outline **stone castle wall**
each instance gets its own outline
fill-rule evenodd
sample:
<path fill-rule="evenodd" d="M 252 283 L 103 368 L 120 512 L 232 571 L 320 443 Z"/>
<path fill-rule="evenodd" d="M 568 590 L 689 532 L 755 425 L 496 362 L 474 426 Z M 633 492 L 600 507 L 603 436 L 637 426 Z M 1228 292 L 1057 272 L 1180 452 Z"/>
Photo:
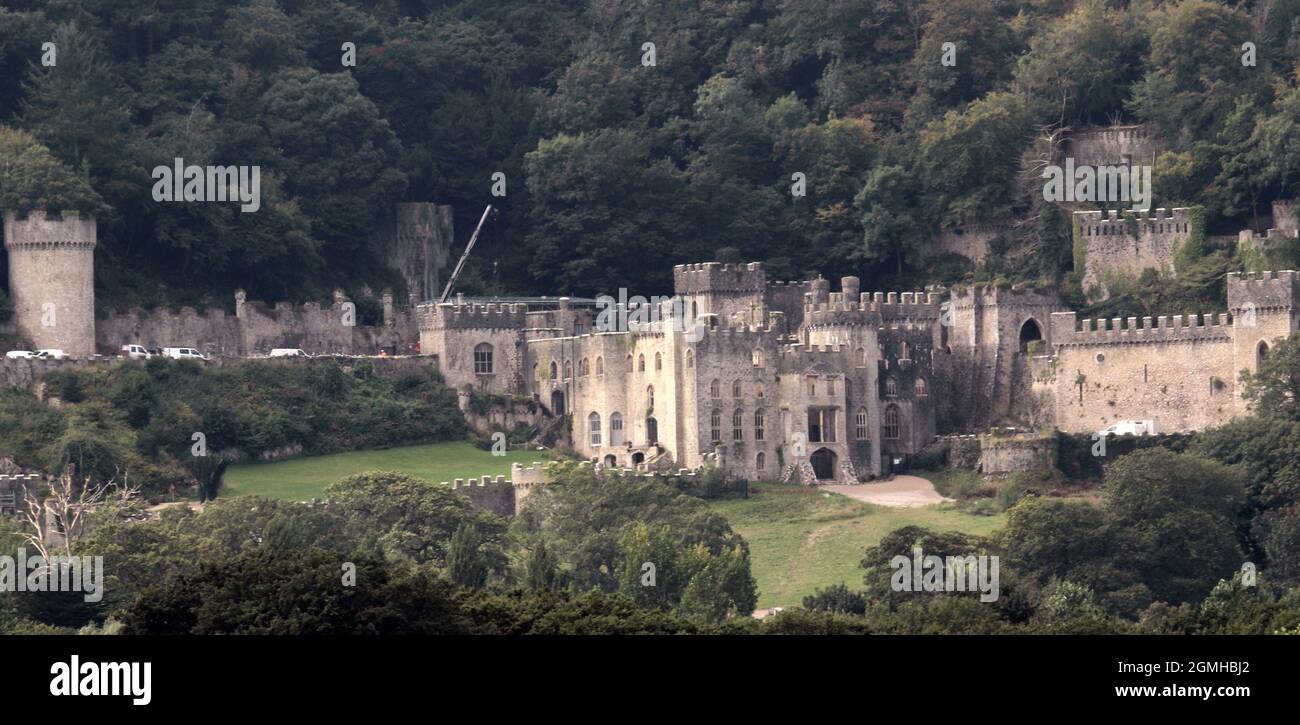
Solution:
<path fill-rule="evenodd" d="M 95 324 L 94 309 L 94 263 L 93 252 L 97 238 L 96 220 L 66 213 L 62 218 L 48 218 L 44 211 L 34 211 L 23 217 L 8 211 L 4 215 L 4 238 L 9 260 L 9 291 L 14 310 L 14 323 L 17 333 L 30 341 L 35 349 L 59 348 L 72 357 L 94 355 Z"/>
<path fill-rule="evenodd" d="M 1154 269 L 1164 274 L 1173 274 L 1175 252 L 1191 235 L 1190 209 L 1184 208 L 1166 209 L 1158 208 L 1151 214 L 1140 212 L 1130 219 L 1113 210 L 1106 214 L 1099 211 L 1074 212 L 1075 227 L 1086 249 L 1086 259 L 1083 280 L 1084 289 L 1105 290 L 1107 276 L 1120 275 L 1137 279 L 1145 269 Z"/>
<path fill-rule="evenodd" d="M 1127 164 L 1136 165 L 1152 165 L 1159 151 L 1158 135 L 1146 124 L 1134 125 L 1120 125 L 1105 127 L 1088 127 L 1071 132 L 1066 138 L 1060 152 L 1062 158 L 1071 156 L 1077 165 L 1101 166 Z"/>

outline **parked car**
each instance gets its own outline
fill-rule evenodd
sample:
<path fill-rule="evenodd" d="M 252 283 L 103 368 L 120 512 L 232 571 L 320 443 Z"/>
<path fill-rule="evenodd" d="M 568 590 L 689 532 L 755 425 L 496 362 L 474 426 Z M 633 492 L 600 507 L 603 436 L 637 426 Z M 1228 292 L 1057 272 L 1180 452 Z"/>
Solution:
<path fill-rule="evenodd" d="M 66 353 L 60 349 L 41 349 L 36 352 L 35 357 L 39 359 L 56 360 L 66 359 L 67 357 Z"/>
<path fill-rule="evenodd" d="M 6 359 L 28 359 L 36 357 L 36 353 L 25 350 L 14 350 L 6 352 Z"/>
<path fill-rule="evenodd" d="M 1127 435 L 1141 436 L 1152 435 L 1156 435 L 1156 428 L 1154 420 L 1129 420 L 1127 421 L 1119 421 L 1106 428 L 1101 431 L 1102 436 L 1116 435 L 1114 436 Z"/>
<path fill-rule="evenodd" d="M 267 357 L 311 357 L 304 350 L 296 348 L 277 348 L 271 350 Z"/>
<path fill-rule="evenodd" d="M 207 361 L 209 358 L 201 354 L 197 349 L 185 347 L 169 347 L 163 349 L 163 356 L 179 360 L 184 359 Z"/>
<path fill-rule="evenodd" d="M 153 356 L 148 349 L 143 346 L 136 344 L 122 345 L 121 352 L 122 356 L 134 359 L 148 359 Z"/>

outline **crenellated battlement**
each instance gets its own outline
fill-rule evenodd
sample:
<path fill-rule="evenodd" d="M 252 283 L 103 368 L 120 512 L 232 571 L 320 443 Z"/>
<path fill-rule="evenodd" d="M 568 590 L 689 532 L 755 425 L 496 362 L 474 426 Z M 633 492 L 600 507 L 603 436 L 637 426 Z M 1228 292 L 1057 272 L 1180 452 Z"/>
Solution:
<path fill-rule="evenodd" d="M 1228 313 L 1198 314 L 1091 319 L 1077 320 L 1076 312 L 1059 312 L 1051 314 L 1052 344 L 1060 346 L 1135 344 L 1173 342 L 1227 341 L 1232 339 L 1233 317 Z"/>
<path fill-rule="evenodd" d="M 25 216 L 10 212 L 4 212 L 5 247 L 10 250 L 27 249 L 94 249 L 97 237 L 97 223 L 93 216 L 82 216 L 76 212 L 65 212 L 60 216 L 48 216 L 44 210 L 29 211 Z"/>
<path fill-rule="evenodd" d="M 434 305 L 421 305 L 420 321 L 422 329 L 524 329 L 527 325 L 527 305 L 515 303 L 457 303 L 447 302 Z"/>
<path fill-rule="evenodd" d="M 1168 210 L 1162 208 L 1134 212 L 1126 211 L 1122 213 L 1116 210 L 1105 212 L 1099 210 L 1074 212 L 1074 216 L 1083 237 L 1131 236 L 1133 233 L 1157 235 L 1184 235 L 1190 232 L 1190 208 L 1179 207 Z"/>
<path fill-rule="evenodd" d="M 1228 304 L 1229 309 L 1238 314 L 1250 304 L 1256 312 L 1291 310 L 1300 306 L 1300 273 L 1292 270 L 1239 273 L 1228 273 L 1227 278 Z"/>
<path fill-rule="evenodd" d="M 736 293 L 761 293 L 766 285 L 766 275 L 761 262 L 754 262 L 742 264 L 730 264 L 715 262 L 677 265 L 674 268 L 674 289 L 677 294 Z"/>

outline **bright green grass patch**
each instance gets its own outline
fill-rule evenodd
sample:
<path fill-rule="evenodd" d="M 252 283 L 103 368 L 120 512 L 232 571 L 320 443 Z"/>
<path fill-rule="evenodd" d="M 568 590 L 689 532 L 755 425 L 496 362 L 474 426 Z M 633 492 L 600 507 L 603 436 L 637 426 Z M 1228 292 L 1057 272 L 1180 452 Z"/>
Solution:
<path fill-rule="evenodd" d="M 397 471 L 435 482 L 448 481 L 458 478 L 475 478 L 485 475 L 509 475 L 511 463 L 518 462 L 527 465 L 534 461 L 545 460 L 545 453 L 537 451 L 511 451 L 498 458 L 465 442 L 446 442 L 375 450 L 356 451 L 273 462 L 244 464 L 230 467 L 223 478 L 222 496 L 257 495 L 278 499 L 305 500 L 322 497 L 326 486 L 350 475 L 376 469 Z"/>
<path fill-rule="evenodd" d="M 958 531 L 985 536 L 1002 525 L 1004 516 L 975 516 L 958 511 L 952 504 L 938 504 L 921 508 L 891 508 L 869 504 L 807 486 L 788 484 L 765 483 L 751 485 L 751 498 L 715 501 L 711 503 L 749 543 L 752 569 L 760 590 L 758 607 L 796 606 L 816 589 L 840 583 L 860 590 L 863 576 L 858 566 L 866 548 L 879 542 L 884 535 L 902 526 L 915 525 L 939 531 Z"/>

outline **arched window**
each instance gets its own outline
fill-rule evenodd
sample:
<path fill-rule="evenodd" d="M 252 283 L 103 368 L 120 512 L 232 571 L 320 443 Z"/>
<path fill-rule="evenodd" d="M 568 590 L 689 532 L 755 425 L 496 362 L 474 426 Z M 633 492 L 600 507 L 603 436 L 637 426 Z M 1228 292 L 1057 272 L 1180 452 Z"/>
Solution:
<path fill-rule="evenodd" d="M 615 412 L 610 415 L 610 419 L 609 423 L 610 427 L 610 445 L 620 445 L 624 443 L 623 424 L 621 413 Z"/>
<path fill-rule="evenodd" d="M 710 425 L 710 439 L 712 443 L 716 444 L 721 441 L 721 411 L 717 409 L 711 410 Z"/>
<path fill-rule="evenodd" d="M 884 415 L 883 432 L 884 438 L 894 440 L 899 439 L 901 435 L 900 416 L 898 405 L 890 404 L 885 407 Z"/>
<path fill-rule="evenodd" d="M 557 379 L 558 373 L 558 367 L 556 361 L 551 361 L 549 367 L 549 379 L 553 380 Z"/>
<path fill-rule="evenodd" d="M 827 386 L 826 395 L 835 395 L 835 382 L 834 378 L 827 378 L 826 382 Z"/>
<path fill-rule="evenodd" d="M 1258 344 L 1256 351 L 1256 362 L 1255 367 L 1257 372 L 1264 362 L 1267 356 L 1269 349 L 1267 342 L 1261 340 Z"/>
<path fill-rule="evenodd" d="M 686 365 L 689 369 L 694 367 L 694 354 L 693 350 L 686 350 Z"/>
<path fill-rule="evenodd" d="M 540 380 L 539 373 L 539 364 L 535 362 L 532 369 L 533 373 L 533 380 Z"/>
<path fill-rule="evenodd" d="M 732 398 L 742 398 L 742 382 L 738 379 L 733 381 L 732 388 Z"/>
<path fill-rule="evenodd" d="M 638 354 L 638 363 L 637 372 L 645 372 L 645 358 L 644 354 Z"/>
<path fill-rule="evenodd" d="M 655 406 L 654 390 L 653 386 L 648 386 L 646 394 L 647 396 L 647 405 L 649 410 L 653 410 Z"/>
<path fill-rule="evenodd" d="M 765 452 L 757 452 L 755 460 L 755 468 L 757 472 L 761 472 L 765 471 Z"/>
<path fill-rule="evenodd" d="M 808 396 L 816 396 L 816 382 L 815 378 L 810 377 L 807 381 L 808 385 Z"/>
<path fill-rule="evenodd" d="M 743 422 L 744 414 L 742 409 L 736 409 L 733 413 L 733 418 L 732 422 L 733 426 L 733 441 L 743 441 Z"/>
<path fill-rule="evenodd" d="M 855 352 L 855 361 L 856 367 L 863 368 L 867 367 L 867 356 L 864 348 L 858 348 Z"/>
<path fill-rule="evenodd" d="M 755 387 L 755 392 L 756 398 L 760 399 L 764 398 L 764 387 L 762 383 L 758 383 Z"/>
<path fill-rule="evenodd" d="M 914 391 L 916 396 L 923 398 L 928 396 L 927 384 L 924 378 L 917 377 L 914 383 Z"/>
<path fill-rule="evenodd" d="M 474 349 L 473 357 L 474 363 L 474 372 L 478 375 L 488 375 L 493 374 L 493 346 L 487 343 L 480 343 Z"/>
<path fill-rule="evenodd" d="M 657 352 L 655 353 L 654 362 L 655 370 L 658 371 L 662 370 L 662 358 L 661 353 Z"/>
<path fill-rule="evenodd" d="M 593 448 L 601 446 L 601 421 L 598 413 L 592 412 L 588 417 L 590 444 Z"/>
<path fill-rule="evenodd" d="M 763 351 L 761 348 L 757 348 L 752 351 L 752 364 L 757 367 L 761 367 L 764 363 L 764 358 Z"/>
<path fill-rule="evenodd" d="M 579 363 L 578 370 L 579 377 L 585 377 L 589 375 L 589 362 L 588 358 L 582 358 Z"/>
<path fill-rule="evenodd" d="M 634 369 L 633 365 L 634 365 L 633 354 L 628 354 L 626 358 L 626 370 L 631 373 Z"/>
<path fill-rule="evenodd" d="M 756 441 L 763 441 L 765 438 L 765 415 L 764 410 L 760 408 L 754 412 L 754 437 Z"/>
<path fill-rule="evenodd" d="M 905 342 L 901 342 L 900 360 L 909 360 L 909 345 Z"/>
<path fill-rule="evenodd" d="M 897 383 L 896 379 L 892 377 L 888 377 L 885 382 L 885 395 L 888 397 L 893 397 L 897 395 Z"/>
<path fill-rule="evenodd" d="M 715 379 L 710 382 L 710 394 L 712 399 L 720 399 L 720 380 Z"/>
<path fill-rule="evenodd" d="M 855 437 L 859 440 L 867 440 L 869 437 L 868 413 L 866 407 L 862 407 L 857 410 L 855 418 Z"/>
<path fill-rule="evenodd" d="M 565 360 L 563 369 L 564 371 L 564 379 L 572 379 L 572 361 Z"/>
<path fill-rule="evenodd" d="M 601 377 L 604 373 L 604 369 L 603 356 L 598 356 L 596 360 L 596 375 Z"/>

